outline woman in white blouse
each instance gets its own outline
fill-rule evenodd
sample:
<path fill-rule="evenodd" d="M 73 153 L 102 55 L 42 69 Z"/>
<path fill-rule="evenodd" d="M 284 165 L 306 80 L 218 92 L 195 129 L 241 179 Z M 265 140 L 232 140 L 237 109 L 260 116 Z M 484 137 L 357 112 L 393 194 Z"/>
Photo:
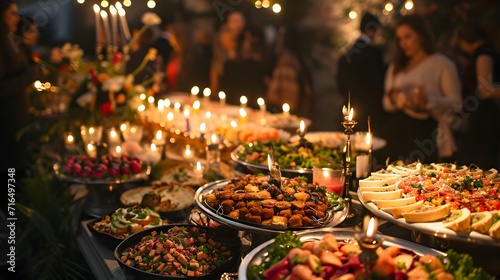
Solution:
<path fill-rule="evenodd" d="M 440 159 L 451 159 L 456 148 L 449 122 L 453 119 L 454 112 L 461 108 L 461 98 L 460 85 L 456 67 L 452 61 L 444 56 L 434 52 L 434 45 L 430 33 L 422 19 L 417 15 L 411 15 L 402 18 L 396 26 L 395 33 L 397 41 L 396 55 L 387 72 L 385 83 L 385 93 L 383 99 L 383 106 L 386 111 L 392 113 L 387 122 L 387 127 L 390 132 L 386 137 L 388 141 L 389 154 L 391 161 L 398 160 L 430 162 Z"/>

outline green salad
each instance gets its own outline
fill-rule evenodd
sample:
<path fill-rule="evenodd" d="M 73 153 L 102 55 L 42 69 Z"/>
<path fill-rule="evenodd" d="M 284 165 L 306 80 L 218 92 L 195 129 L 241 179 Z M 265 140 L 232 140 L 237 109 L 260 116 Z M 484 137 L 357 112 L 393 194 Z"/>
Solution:
<path fill-rule="evenodd" d="M 343 150 L 339 148 L 328 147 L 321 143 L 313 143 L 312 148 L 300 147 L 295 143 L 290 143 L 279 140 L 264 141 L 266 142 L 261 141 L 247 144 L 238 152 L 238 157 L 246 162 L 260 165 L 267 166 L 267 158 L 269 151 L 269 146 L 273 145 L 274 155 L 280 167 L 282 168 L 301 169 L 299 168 L 310 169 L 314 166 L 333 164 L 343 164 Z M 352 155 L 351 164 L 354 164 L 355 155 Z"/>

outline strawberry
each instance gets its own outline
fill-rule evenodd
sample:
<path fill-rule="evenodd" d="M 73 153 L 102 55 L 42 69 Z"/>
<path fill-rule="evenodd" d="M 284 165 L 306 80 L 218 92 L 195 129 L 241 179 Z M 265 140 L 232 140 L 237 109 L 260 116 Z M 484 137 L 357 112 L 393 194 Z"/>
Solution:
<path fill-rule="evenodd" d="M 131 162 L 130 161 L 128 157 L 124 155 L 121 157 L 122 162 L 127 163 Z"/>
<path fill-rule="evenodd" d="M 92 174 L 92 169 L 90 167 L 86 166 L 85 165 L 82 169 L 82 172 L 80 174 L 81 177 L 87 178 L 91 176 Z"/>
<path fill-rule="evenodd" d="M 72 171 L 74 175 L 78 175 L 80 174 L 82 170 L 82 166 L 78 163 L 75 163 L 72 167 Z"/>
<path fill-rule="evenodd" d="M 104 171 L 102 169 L 98 168 L 94 170 L 93 173 L 94 177 L 98 178 L 102 178 L 104 175 Z"/>
<path fill-rule="evenodd" d="M 120 172 L 123 174 L 127 175 L 130 174 L 130 166 L 127 164 L 123 164 L 120 168 Z"/>
<path fill-rule="evenodd" d="M 84 166 L 86 166 L 90 168 L 91 169 L 93 169 L 95 166 L 94 162 L 92 162 L 92 161 L 88 159 L 88 161 L 87 159 L 84 163 Z"/>
<path fill-rule="evenodd" d="M 99 164 L 97 168 L 100 169 L 105 172 L 109 170 L 108 169 L 107 165 L 106 165 L 102 163 L 100 164 Z"/>
<path fill-rule="evenodd" d="M 75 155 L 70 155 L 69 154 L 68 159 L 67 161 L 70 162 L 71 161 L 72 163 L 75 159 Z"/>
<path fill-rule="evenodd" d="M 137 161 L 134 161 L 130 162 L 130 167 L 133 173 L 138 173 L 142 172 L 142 167 Z"/>
<path fill-rule="evenodd" d="M 110 168 L 108 171 L 108 173 L 109 173 L 111 177 L 119 177 L 121 175 L 119 170 L 114 168 Z"/>

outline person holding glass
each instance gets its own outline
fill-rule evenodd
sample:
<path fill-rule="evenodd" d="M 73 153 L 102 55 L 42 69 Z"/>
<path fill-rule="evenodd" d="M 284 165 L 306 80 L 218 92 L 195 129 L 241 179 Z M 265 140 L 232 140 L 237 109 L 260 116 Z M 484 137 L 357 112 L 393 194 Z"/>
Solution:
<path fill-rule="evenodd" d="M 431 34 L 422 18 L 417 15 L 401 17 L 395 28 L 395 36 L 397 44 L 394 58 L 387 71 L 385 81 L 385 91 L 382 102 L 385 110 L 391 113 L 386 124 L 390 132 L 385 136 L 388 140 L 389 156 L 392 161 L 396 160 L 430 162 L 440 159 L 446 161 L 452 158 L 456 150 L 456 146 L 450 126 L 450 117 L 453 113 L 461 108 L 461 95 L 459 79 L 456 67 L 452 61 L 443 55 L 435 52 Z"/>

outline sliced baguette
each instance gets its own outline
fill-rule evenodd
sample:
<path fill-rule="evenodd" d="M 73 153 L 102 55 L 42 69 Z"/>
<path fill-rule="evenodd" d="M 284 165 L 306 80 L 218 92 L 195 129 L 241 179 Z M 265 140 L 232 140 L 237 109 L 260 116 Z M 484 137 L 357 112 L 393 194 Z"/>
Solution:
<path fill-rule="evenodd" d="M 489 230 L 491 226 L 493 221 L 493 216 L 491 212 L 485 211 L 486 212 L 481 212 L 471 213 L 471 229 L 474 231 L 485 234 L 488 234 L 488 230 Z"/>
<path fill-rule="evenodd" d="M 373 187 L 389 185 L 387 183 L 387 180 L 384 178 L 376 178 L 372 176 L 368 177 L 369 178 L 359 180 L 359 186 L 362 187 Z"/>
<path fill-rule="evenodd" d="M 500 211 L 492 211 L 493 219 L 495 221 L 489 229 L 488 232 L 490 236 L 491 237 L 495 239 L 500 239 Z"/>
<path fill-rule="evenodd" d="M 406 198 L 401 198 L 390 200 L 372 200 L 372 204 L 373 202 L 379 209 L 381 208 L 394 207 L 403 206 L 415 203 L 416 201 L 415 197 L 408 197 Z"/>
<path fill-rule="evenodd" d="M 470 210 L 466 208 L 461 208 L 463 209 L 450 211 L 450 215 L 443 222 L 443 226 L 452 230 L 458 233 L 465 233 L 469 231 L 469 229 L 471 222 L 471 214 Z"/>
<path fill-rule="evenodd" d="M 383 192 L 363 192 L 361 193 L 363 201 L 368 202 L 374 200 L 390 200 L 400 198 L 402 197 L 402 190 L 398 189 L 398 190 Z"/>
<path fill-rule="evenodd" d="M 410 212 L 419 209 L 423 207 L 423 201 L 419 201 L 412 204 L 405 205 L 403 206 L 389 207 L 381 208 L 381 210 L 382 210 L 389 213 L 393 215 L 393 217 L 397 219 L 398 218 L 402 217 L 403 213 Z"/>
<path fill-rule="evenodd" d="M 449 215 L 450 211 L 450 204 L 446 204 L 441 206 L 435 207 L 423 207 L 414 211 L 408 212 L 402 214 L 406 222 L 410 223 L 425 222 L 431 222 L 439 220 Z"/>

